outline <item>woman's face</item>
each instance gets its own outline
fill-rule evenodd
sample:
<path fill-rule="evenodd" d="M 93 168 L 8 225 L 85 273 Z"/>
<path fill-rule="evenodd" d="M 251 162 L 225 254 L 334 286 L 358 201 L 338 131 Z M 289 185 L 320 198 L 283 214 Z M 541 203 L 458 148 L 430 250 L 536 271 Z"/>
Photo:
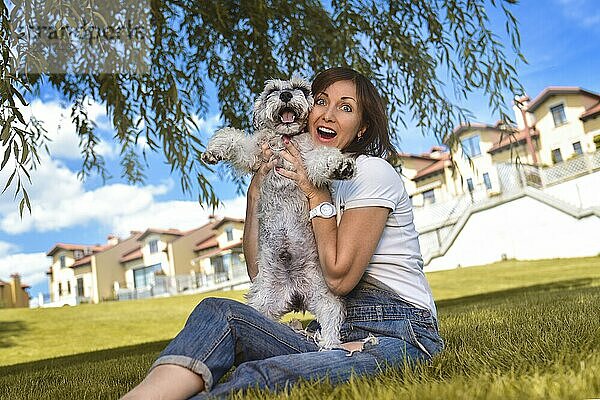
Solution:
<path fill-rule="evenodd" d="M 308 130 L 315 142 L 323 145 L 335 147 L 341 150 L 345 148 L 360 135 L 363 134 L 366 128 L 362 126 L 362 113 L 358 104 L 355 84 L 351 81 L 344 80 L 333 83 L 322 92 L 314 94 L 315 99 L 313 108 L 308 117 Z"/>

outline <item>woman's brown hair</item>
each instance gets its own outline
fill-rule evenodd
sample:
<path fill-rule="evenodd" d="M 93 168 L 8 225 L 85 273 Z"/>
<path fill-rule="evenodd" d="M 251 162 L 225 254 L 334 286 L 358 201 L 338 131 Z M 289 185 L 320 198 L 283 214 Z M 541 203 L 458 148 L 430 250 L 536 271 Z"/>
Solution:
<path fill-rule="evenodd" d="M 361 111 L 362 119 L 362 125 L 367 127 L 360 139 L 358 137 L 345 148 L 341 150 L 346 153 L 351 153 L 357 156 L 363 154 L 384 158 L 397 153 L 390 140 L 387 114 L 385 105 L 378 91 L 369 79 L 355 70 L 345 67 L 334 67 L 321 72 L 316 76 L 312 83 L 312 93 L 315 96 L 324 91 L 332 84 L 339 81 L 352 81 L 356 88 L 358 105 Z"/>

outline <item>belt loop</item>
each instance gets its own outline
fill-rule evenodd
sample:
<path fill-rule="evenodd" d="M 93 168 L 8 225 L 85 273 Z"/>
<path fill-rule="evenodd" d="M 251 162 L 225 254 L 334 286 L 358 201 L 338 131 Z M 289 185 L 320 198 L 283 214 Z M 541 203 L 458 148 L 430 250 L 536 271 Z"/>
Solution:
<path fill-rule="evenodd" d="M 376 305 L 375 310 L 376 310 L 377 318 L 378 321 L 383 321 L 383 309 L 382 305 Z"/>

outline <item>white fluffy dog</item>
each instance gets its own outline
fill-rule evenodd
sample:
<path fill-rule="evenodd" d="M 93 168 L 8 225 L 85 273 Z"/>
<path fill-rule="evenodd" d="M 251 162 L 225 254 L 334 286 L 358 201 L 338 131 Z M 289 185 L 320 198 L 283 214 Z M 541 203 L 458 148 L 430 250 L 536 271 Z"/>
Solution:
<path fill-rule="evenodd" d="M 279 320 L 282 315 L 292 310 L 301 311 L 307 310 L 314 314 L 321 327 L 319 343 L 323 348 L 330 348 L 340 343 L 340 328 L 345 315 L 343 301 L 328 290 L 321 271 L 314 236 L 309 219 L 309 208 L 307 198 L 292 180 L 271 171 L 266 175 L 261 188 L 258 210 L 259 233 L 258 242 L 258 274 L 247 295 L 248 304 L 274 320 Z M 233 128 L 222 128 L 212 137 L 202 158 L 207 163 L 214 164 L 221 160 L 228 161 L 238 172 L 245 173 L 256 171 L 262 162 L 261 147 L 267 141 L 275 155 L 284 149 L 284 138 L 291 141 L 299 151 L 303 160 L 309 180 L 318 187 L 326 186 L 334 179 L 349 179 L 355 174 L 355 160 L 345 156 L 336 148 L 316 145 L 304 130 L 309 112 L 313 104 L 309 82 L 295 76 L 290 80 L 269 80 L 254 106 L 253 117 L 255 133 L 247 137 L 243 131 Z M 279 166 L 289 169 L 294 167 L 282 158 Z"/>

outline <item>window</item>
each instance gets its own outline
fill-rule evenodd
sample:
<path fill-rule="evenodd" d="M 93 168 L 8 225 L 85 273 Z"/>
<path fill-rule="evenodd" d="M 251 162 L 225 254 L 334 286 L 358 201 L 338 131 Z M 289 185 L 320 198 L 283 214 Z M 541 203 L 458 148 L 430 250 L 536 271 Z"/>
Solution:
<path fill-rule="evenodd" d="M 58 288 L 59 296 L 62 296 L 63 295 L 62 284 L 60 281 L 58 284 Z"/>
<path fill-rule="evenodd" d="M 556 127 L 563 125 L 567 122 L 566 115 L 564 110 L 564 106 L 565 105 L 561 104 L 550 108 L 550 110 L 552 114 L 555 126 Z"/>
<path fill-rule="evenodd" d="M 553 163 L 559 163 L 563 161 L 563 160 L 560 149 L 553 149 L 551 155 Z"/>
<path fill-rule="evenodd" d="M 77 260 L 83 257 L 83 251 L 81 250 L 75 250 L 74 253 L 74 258 Z"/>
<path fill-rule="evenodd" d="M 80 278 L 77 278 L 77 289 L 76 289 L 78 298 L 79 297 L 83 297 L 84 295 L 84 281 L 82 277 L 78 277 Z"/>
<path fill-rule="evenodd" d="M 231 227 L 227 227 L 225 230 L 227 237 L 227 241 L 232 241 L 233 239 L 233 228 Z"/>
<path fill-rule="evenodd" d="M 134 271 L 134 284 L 135 288 L 142 288 L 154 285 L 155 281 L 155 273 L 162 270 L 160 263 L 148 267 L 136 269 Z"/>
<path fill-rule="evenodd" d="M 158 240 L 151 240 L 149 243 L 149 250 L 151 254 L 157 253 L 158 251 Z"/>
<path fill-rule="evenodd" d="M 485 186 L 487 190 L 491 190 L 492 187 L 491 182 L 489 175 L 489 173 L 484 173 L 483 175 L 483 179 Z"/>
<path fill-rule="evenodd" d="M 71 283 L 69 280 L 67 283 L 67 294 L 69 294 L 70 296 L 71 292 Z"/>
<path fill-rule="evenodd" d="M 468 178 L 467 181 L 467 185 L 469 192 L 473 192 L 474 190 L 474 186 L 472 178 Z"/>
<path fill-rule="evenodd" d="M 65 255 L 61 255 L 59 258 L 60 262 L 60 268 L 65 268 L 66 266 L 66 259 Z"/>
<path fill-rule="evenodd" d="M 581 144 L 578 140 L 578 142 L 573 143 L 573 148 L 576 154 L 578 155 L 582 155 L 583 153 Z"/>
<path fill-rule="evenodd" d="M 431 189 L 424 192 L 423 193 L 424 204 L 431 204 L 435 203 L 435 196 L 434 189 Z"/>
<path fill-rule="evenodd" d="M 480 143 L 480 139 L 478 135 L 463 139 L 461 142 L 462 146 L 462 150 L 465 155 L 470 158 L 481 155 Z"/>

